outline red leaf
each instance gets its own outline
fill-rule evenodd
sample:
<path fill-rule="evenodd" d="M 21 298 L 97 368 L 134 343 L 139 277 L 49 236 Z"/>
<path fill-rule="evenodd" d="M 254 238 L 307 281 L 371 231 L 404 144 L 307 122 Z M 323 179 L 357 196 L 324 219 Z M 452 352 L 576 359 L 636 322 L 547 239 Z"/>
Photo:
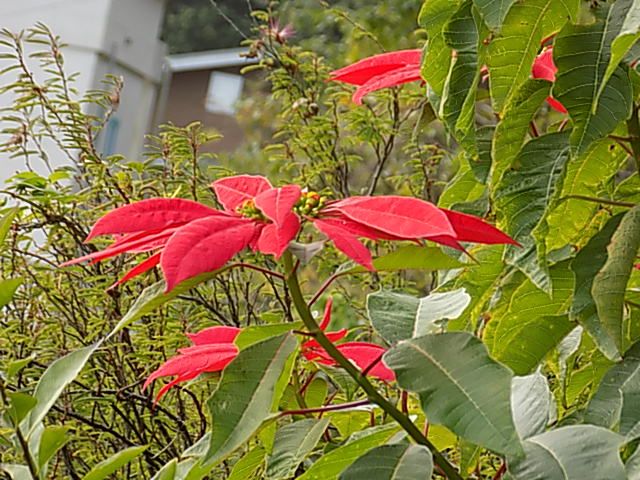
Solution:
<path fill-rule="evenodd" d="M 125 275 L 107 289 L 110 290 L 130 280 L 135 277 L 140 275 L 150 270 L 159 264 L 161 253 L 156 253 L 134 267 L 128 271 Z"/>
<path fill-rule="evenodd" d="M 314 339 L 306 341 L 302 345 L 302 351 L 304 355 L 308 360 L 312 360 L 316 358 L 325 356 L 324 349 L 320 345 L 318 341 Z M 344 338 L 348 333 L 347 329 L 343 329 L 333 332 L 327 332 L 326 335 L 329 340 L 334 343 Z"/>
<path fill-rule="evenodd" d="M 400 69 L 391 71 L 372 78 L 364 84 L 357 88 L 352 97 L 352 101 L 359 105 L 362 103 L 362 98 L 368 94 L 381 89 L 393 87 L 406 83 L 422 80 L 420 72 L 420 65 L 409 65 Z"/>
<path fill-rule="evenodd" d="M 108 234 L 114 234 L 131 233 L 152 230 L 160 230 L 184 224 L 197 219 L 212 215 L 221 215 L 222 212 L 193 201 L 174 198 L 153 198 L 126 205 L 111 211 L 97 221 L 85 241 L 88 241 L 97 236 Z"/>
<path fill-rule="evenodd" d="M 319 326 L 321 330 L 325 331 L 329 324 L 331 320 L 331 315 L 333 302 L 333 298 L 329 297 L 326 302 L 322 321 Z"/>
<path fill-rule="evenodd" d="M 404 240 L 404 239 L 356 222 L 344 216 L 338 212 L 330 212 L 330 216 L 323 216 L 321 220 L 323 224 L 335 227 L 345 231 L 357 237 L 361 237 L 376 240 Z"/>
<path fill-rule="evenodd" d="M 286 222 L 288 218 L 295 215 L 293 208 L 301 196 L 301 190 L 299 186 L 295 185 L 289 185 L 279 188 L 272 188 L 261 193 L 255 197 L 255 205 L 262 211 L 265 216 L 271 220 L 277 225 L 281 225 Z"/>
<path fill-rule="evenodd" d="M 264 191 L 272 188 L 268 180 L 262 176 L 244 175 L 234 176 L 220 179 L 212 183 L 212 187 L 215 192 L 219 202 L 223 205 L 226 210 L 233 211 L 244 202 L 255 197 Z"/>
<path fill-rule="evenodd" d="M 337 249 L 341 251 L 350 258 L 356 262 L 362 265 L 369 270 L 373 271 L 374 267 L 372 263 L 372 257 L 370 252 L 367 247 L 360 242 L 357 237 L 346 230 L 336 226 L 322 219 L 316 219 L 313 224 L 332 241 Z"/>
<path fill-rule="evenodd" d="M 221 371 L 234 359 L 238 352 L 238 348 L 232 344 L 215 344 L 209 345 L 198 346 L 180 350 L 178 355 L 170 359 L 161 366 L 148 377 L 143 387 L 144 390 L 157 378 L 169 376 L 176 376 L 178 377 L 161 389 L 156 398 L 156 402 L 172 387 L 178 383 L 192 379 L 205 372 L 214 372 Z"/>
<path fill-rule="evenodd" d="M 443 235 L 456 236 L 444 212 L 431 203 L 411 197 L 391 196 L 378 196 L 376 197 L 353 197 L 333 204 L 331 208 L 340 212 L 352 220 L 403 239 L 420 239 L 432 236 Z"/>
<path fill-rule="evenodd" d="M 555 82 L 557 68 L 553 60 L 553 47 L 549 47 L 544 49 L 535 59 L 532 69 L 532 75 L 534 79 L 543 79 L 551 82 Z M 549 96 L 546 101 L 552 108 L 561 113 L 567 113 L 566 109 L 560 102 Z"/>
<path fill-rule="evenodd" d="M 419 65 L 421 60 L 421 50 L 404 50 L 385 53 L 363 59 L 353 64 L 331 72 L 331 80 L 338 81 L 355 85 L 362 85 L 372 78 L 393 70 L 402 68 L 409 64 Z"/>
<path fill-rule="evenodd" d="M 516 241 L 495 227 L 487 223 L 483 220 L 475 216 L 445 209 L 440 209 L 445 213 L 455 232 L 455 240 L 465 242 L 471 242 L 485 244 L 505 244 L 520 245 Z M 431 237 L 427 239 L 433 240 Z"/>
<path fill-rule="evenodd" d="M 196 333 L 187 335 L 194 345 L 219 344 L 230 344 L 234 342 L 241 330 L 241 328 L 225 326 L 215 326 L 213 327 L 206 328 Z"/>
<path fill-rule="evenodd" d="M 265 254 L 275 255 L 276 259 L 280 258 L 283 253 L 287 248 L 289 244 L 296 236 L 300 228 L 300 221 L 296 215 L 293 215 L 287 219 L 284 225 L 280 226 L 272 223 L 263 227 L 257 242 L 257 250 Z"/>
<path fill-rule="evenodd" d="M 367 375 L 386 381 L 391 381 L 395 379 L 395 375 L 382 361 L 382 357 L 386 350 L 385 348 L 371 343 L 363 342 L 347 342 L 336 347 L 343 355 L 357 366 L 362 371 L 368 370 Z M 308 359 L 327 365 L 337 365 L 335 361 L 323 350 L 314 350 L 308 355 L 312 357 Z M 369 369 L 372 364 L 374 365 Z"/>
<path fill-rule="evenodd" d="M 223 266 L 237 253 L 246 247 L 254 237 L 257 226 L 254 221 L 238 217 L 209 217 L 194 221 L 182 227 L 170 238 L 162 252 L 161 265 L 167 286 L 165 292 L 168 292 L 181 282 L 205 272 L 213 271 Z"/>
<path fill-rule="evenodd" d="M 117 242 L 103 250 L 73 259 L 60 265 L 62 267 L 71 265 L 90 260 L 95 263 L 105 259 L 113 257 L 122 253 L 129 252 L 140 253 L 158 248 L 165 244 L 172 235 L 176 232 L 177 228 L 172 228 L 165 230 L 150 234 L 130 236 L 126 240 Z"/>

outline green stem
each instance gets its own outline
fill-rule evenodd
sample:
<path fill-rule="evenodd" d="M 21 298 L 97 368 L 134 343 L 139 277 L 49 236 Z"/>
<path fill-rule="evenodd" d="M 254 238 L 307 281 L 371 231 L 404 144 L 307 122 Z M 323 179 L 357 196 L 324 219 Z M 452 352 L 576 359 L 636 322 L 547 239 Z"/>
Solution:
<path fill-rule="evenodd" d="M 369 401 L 376 404 L 398 423 L 416 443 L 427 446 L 432 453 L 434 461 L 450 480 L 463 480 L 459 473 L 407 416 L 399 410 L 381 394 L 377 390 L 361 372 L 336 347 L 319 327 L 312 315 L 302 293 L 297 275 L 294 271 L 293 261 L 290 252 L 285 252 L 283 258 L 286 275 L 286 281 L 289 288 L 292 300 L 298 314 L 309 331 L 331 358 L 351 376 L 365 392 Z"/>
<path fill-rule="evenodd" d="M 635 160 L 638 171 L 640 174 L 640 120 L 638 116 L 640 106 L 635 105 L 633 109 L 632 115 L 627 122 L 628 132 L 633 153 L 633 156 Z"/>

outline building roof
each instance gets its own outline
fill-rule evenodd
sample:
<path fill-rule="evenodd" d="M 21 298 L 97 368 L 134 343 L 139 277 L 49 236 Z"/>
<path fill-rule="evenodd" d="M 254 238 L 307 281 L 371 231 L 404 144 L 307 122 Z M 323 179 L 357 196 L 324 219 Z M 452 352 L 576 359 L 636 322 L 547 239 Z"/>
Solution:
<path fill-rule="evenodd" d="M 231 49 L 222 49 L 199 52 L 171 55 L 166 58 L 171 72 L 180 72 L 200 70 L 207 70 L 217 68 L 229 67 L 246 65 L 256 63 L 257 59 L 251 59 L 241 56 L 249 51 L 245 48 L 235 48 Z"/>

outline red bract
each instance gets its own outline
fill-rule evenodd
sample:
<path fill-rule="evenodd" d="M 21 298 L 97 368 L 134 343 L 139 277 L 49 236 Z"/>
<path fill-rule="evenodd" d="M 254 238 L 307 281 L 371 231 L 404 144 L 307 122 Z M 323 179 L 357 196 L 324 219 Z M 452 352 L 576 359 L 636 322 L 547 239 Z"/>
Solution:
<path fill-rule="evenodd" d="M 557 68 L 554 63 L 553 58 L 553 47 L 549 47 L 544 49 L 535 59 L 532 69 L 532 76 L 536 79 L 543 79 L 551 82 L 555 82 L 555 77 L 557 72 Z M 552 108 L 561 113 L 567 113 L 566 109 L 560 102 L 549 96 L 546 100 Z"/>
<path fill-rule="evenodd" d="M 177 384 L 193 379 L 205 372 L 220 372 L 236 357 L 239 350 L 233 343 L 240 332 L 240 328 L 218 326 L 205 329 L 195 334 L 188 334 L 194 346 L 178 350 L 179 354 L 166 362 L 148 377 L 143 387 L 144 390 L 155 380 L 162 377 L 177 377 L 160 389 L 155 399 L 156 403 L 170 389 Z"/>
<path fill-rule="evenodd" d="M 220 268 L 235 255 L 248 246 L 263 253 L 279 258 L 300 229 L 300 221 L 293 208 L 302 193 L 298 186 L 273 188 L 266 178 L 258 176 L 242 175 L 218 180 L 212 186 L 225 210 L 220 211 L 192 201 L 180 199 L 149 199 L 115 209 L 97 221 L 86 240 L 103 235 L 115 235 L 116 241 L 106 249 L 73 260 L 62 265 L 68 265 L 87 260 L 96 262 L 124 253 L 136 253 L 161 250 L 131 270 L 113 286 L 119 285 L 159 264 L 164 274 L 167 292 L 183 281 L 201 274 Z"/>
<path fill-rule="evenodd" d="M 351 99 L 357 104 L 361 104 L 363 97 L 372 92 L 385 88 L 397 86 L 402 84 L 422 80 L 420 70 L 421 50 L 402 50 L 381 54 L 366 58 L 344 68 L 331 72 L 331 80 L 338 81 L 358 86 Z"/>
<path fill-rule="evenodd" d="M 386 381 L 394 381 L 395 375 L 382 361 L 382 357 L 386 350 L 384 347 L 371 343 L 365 342 L 348 342 L 335 346 L 344 356 L 369 376 Z M 326 365 L 335 366 L 339 365 L 327 353 L 316 340 L 309 340 L 302 345 L 302 352 L 306 359 L 312 361 Z M 326 305 L 323 320 L 320 326 L 324 331 L 329 324 L 331 317 L 332 299 L 329 299 Z M 327 332 L 326 335 L 333 342 L 343 338 L 347 334 L 346 330 L 341 330 L 336 332 Z"/>
<path fill-rule="evenodd" d="M 205 372 L 221 372 L 236 357 L 239 351 L 234 341 L 242 330 L 236 327 L 216 326 L 207 328 L 195 334 L 186 334 L 194 346 L 178 349 L 178 355 L 170 359 L 153 372 L 147 379 L 143 387 L 144 390 L 155 380 L 162 377 L 176 377 L 161 388 L 155 398 L 156 402 L 175 385 L 195 378 Z M 346 357 L 370 376 L 387 381 L 395 379 L 393 372 L 386 367 L 381 361 L 382 354 L 386 351 L 383 347 L 374 344 L 363 342 L 349 342 L 336 346 Z M 315 339 L 303 343 L 301 350 L 303 355 L 309 360 L 328 365 L 337 365 Z M 320 328 L 324 331 L 329 325 L 331 318 L 332 299 L 328 299 Z M 336 342 L 344 338 L 348 334 L 344 328 L 338 331 L 325 333 L 331 342 Z"/>

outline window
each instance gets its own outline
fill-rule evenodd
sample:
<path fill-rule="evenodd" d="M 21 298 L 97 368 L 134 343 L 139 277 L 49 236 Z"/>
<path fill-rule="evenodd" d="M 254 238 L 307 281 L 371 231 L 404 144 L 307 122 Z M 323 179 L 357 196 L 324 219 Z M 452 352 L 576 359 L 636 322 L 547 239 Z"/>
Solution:
<path fill-rule="evenodd" d="M 222 113 L 231 115 L 236 112 L 235 104 L 239 99 L 241 95 L 244 81 L 244 78 L 240 75 L 214 71 L 210 76 L 205 107 L 208 113 Z"/>

